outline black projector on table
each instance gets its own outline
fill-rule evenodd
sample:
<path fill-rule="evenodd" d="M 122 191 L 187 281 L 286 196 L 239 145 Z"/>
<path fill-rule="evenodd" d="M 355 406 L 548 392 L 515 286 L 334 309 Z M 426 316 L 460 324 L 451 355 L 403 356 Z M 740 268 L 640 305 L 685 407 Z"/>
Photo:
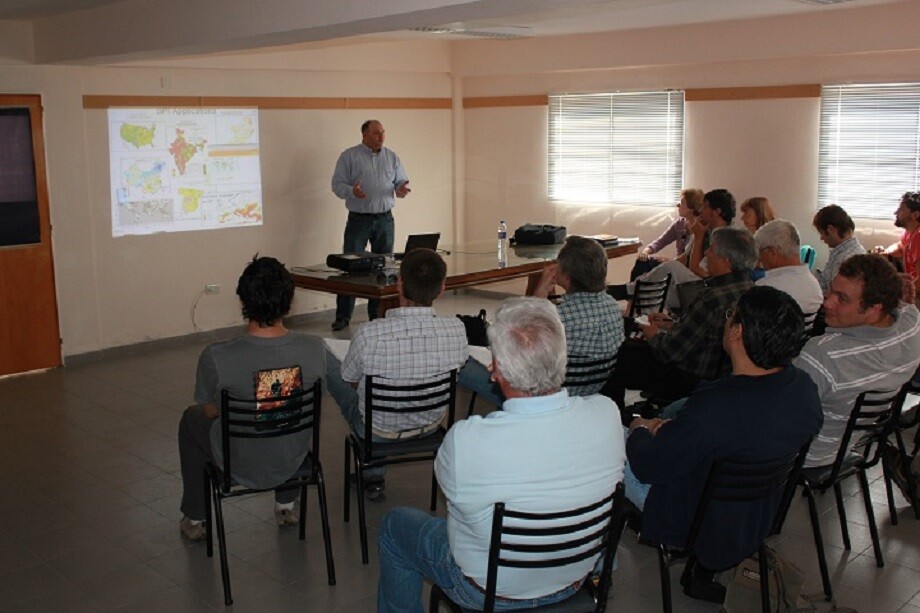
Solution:
<path fill-rule="evenodd" d="M 353 253 L 331 254 L 327 256 L 326 263 L 327 266 L 348 273 L 365 273 L 384 269 L 385 263 L 385 255 L 366 252 L 355 252 Z"/>

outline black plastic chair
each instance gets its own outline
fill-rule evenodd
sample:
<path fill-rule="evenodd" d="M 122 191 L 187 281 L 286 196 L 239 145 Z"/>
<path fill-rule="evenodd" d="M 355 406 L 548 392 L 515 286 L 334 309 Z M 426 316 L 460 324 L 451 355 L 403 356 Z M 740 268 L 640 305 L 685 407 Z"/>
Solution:
<path fill-rule="evenodd" d="M 306 494 L 308 484 L 317 486 L 329 585 L 336 585 L 334 562 L 328 518 L 323 471 L 319 458 L 322 382 L 318 379 L 310 388 L 287 396 L 272 399 L 272 403 L 279 403 L 275 408 L 258 410 L 256 400 L 235 398 L 225 390 L 221 392 L 221 410 L 220 417 L 223 466 L 219 467 L 210 462 L 206 465 L 205 499 L 206 507 L 206 547 L 208 557 L 213 557 L 212 498 L 217 532 L 225 604 L 229 606 L 232 601 L 222 504 L 223 499 L 278 489 L 300 488 L 299 540 L 305 540 Z M 287 436 L 294 436 L 312 427 L 312 446 L 300 467 L 287 481 L 273 488 L 256 489 L 240 486 L 232 476 L 232 443 L 238 439 L 274 439 Z"/>
<path fill-rule="evenodd" d="M 530 610 L 548 613 L 605 611 L 611 582 L 612 564 L 623 528 L 622 508 L 624 499 L 623 484 L 619 483 L 612 494 L 590 505 L 576 509 L 547 513 L 518 512 L 506 508 L 504 503 L 496 503 L 494 507 L 483 612 L 490 613 L 494 610 L 498 569 L 502 567 L 532 569 L 553 568 L 603 556 L 602 569 L 596 585 L 590 572 L 576 593 L 566 600 Z M 442 603 L 454 613 L 467 612 L 451 600 L 438 585 L 432 585 L 428 613 L 436 613 Z M 559 537 L 548 544 L 547 537 Z M 536 559 L 533 554 L 545 554 Z"/>
<path fill-rule="evenodd" d="M 881 444 L 887 439 L 892 427 L 892 417 L 899 401 L 903 401 L 903 391 L 898 390 L 886 392 L 866 391 L 858 396 L 850 415 L 834 462 L 829 465 L 802 469 L 798 479 L 808 500 L 809 510 L 824 592 L 828 602 L 833 597 L 818 517 L 814 491 L 824 492 L 830 488 L 834 490 L 844 546 L 847 550 L 851 549 L 841 487 L 843 479 L 856 475 L 860 482 L 877 565 L 880 569 L 884 564 L 866 471 L 878 463 L 881 456 Z M 862 433 L 856 444 L 850 445 L 854 433 Z M 887 467 L 882 463 L 886 481 L 888 480 Z M 889 494 L 889 502 L 893 507 L 893 502 Z"/>
<path fill-rule="evenodd" d="M 714 501 L 727 502 L 751 502 L 768 499 L 781 491 L 782 495 L 771 529 L 767 536 L 779 533 L 784 522 L 795 489 L 796 477 L 801 469 L 811 440 L 794 454 L 773 460 L 760 462 L 753 462 L 724 459 L 713 463 L 689 530 L 686 544 L 680 548 L 672 548 L 660 543 L 644 542 L 655 546 L 658 551 L 663 610 L 667 613 L 672 612 L 672 600 L 669 567 L 671 561 L 691 554 L 710 503 Z M 767 612 L 771 611 L 768 581 L 761 581 L 762 611 Z M 764 539 L 759 546 L 758 554 L 761 577 L 767 577 L 766 559 Z M 753 552 L 749 552 L 739 558 L 739 563 Z M 641 525 L 641 516 L 636 519 Z"/>
<path fill-rule="evenodd" d="M 664 308 L 667 294 L 673 276 L 669 273 L 662 281 L 644 281 L 638 278 L 635 282 L 634 289 L 627 316 L 631 318 L 638 315 L 656 312 L 662 312 Z"/>
<path fill-rule="evenodd" d="M 608 379 L 616 364 L 617 354 L 604 358 L 573 356 L 569 356 L 568 359 L 563 387 L 569 390 L 572 396 L 585 396 L 599 392 Z"/>
<path fill-rule="evenodd" d="M 350 485 L 352 470 L 352 454 L 354 458 L 353 468 L 356 476 L 359 524 L 363 564 L 369 564 L 364 492 L 364 470 L 395 464 L 424 461 L 433 461 L 448 429 L 453 425 L 455 417 L 456 383 L 456 369 L 424 381 L 395 381 L 370 375 L 365 377 L 364 437 L 359 437 L 353 432 L 346 435 L 344 447 L 344 501 L 343 514 L 345 523 L 350 521 Z M 431 432 L 423 435 L 383 442 L 373 442 L 373 416 L 376 412 L 403 415 L 423 413 L 438 410 L 446 410 L 446 426 L 444 418 Z M 436 477 L 432 468 L 430 509 L 436 510 L 437 494 Z"/>
<path fill-rule="evenodd" d="M 566 368 L 566 373 L 563 387 L 569 390 L 572 396 L 585 396 L 599 392 L 608 379 L 616 365 L 617 353 L 612 356 L 604 358 L 573 356 L 569 356 Z M 472 392 L 466 417 L 469 418 L 473 414 L 478 396 L 477 392 Z"/>

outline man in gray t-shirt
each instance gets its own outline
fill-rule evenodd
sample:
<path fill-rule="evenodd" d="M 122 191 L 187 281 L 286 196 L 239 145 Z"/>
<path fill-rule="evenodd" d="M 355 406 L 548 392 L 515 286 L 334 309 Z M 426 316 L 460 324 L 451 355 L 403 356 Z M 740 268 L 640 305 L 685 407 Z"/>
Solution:
<path fill-rule="evenodd" d="M 267 390 L 270 395 L 285 395 L 310 386 L 325 373 L 324 345 L 320 338 L 286 330 L 281 319 L 289 311 L 294 289 L 291 277 L 282 264 L 272 257 L 255 258 L 244 270 L 237 287 L 243 315 L 248 321 L 246 334 L 232 340 L 212 344 L 203 351 L 198 362 L 194 397 L 197 404 L 186 409 L 180 422 L 178 438 L 183 485 L 181 531 L 190 540 L 199 540 L 205 537 L 204 466 L 210 460 L 222 465 L 219 414 L 220 394 L 223 389 L 240 398 L 256 398 L 261 390 Z M 278 438 L 242 440 L 233 445 L 232 476 L 245 487 L 271 488 L 287 480 L 300 466 L 309 450 L 313 432 L 305 430 L 294 435 Z M 297 524 L 298 514 L 295 505 L 297 489 L 276 492 L 275 518 L 280 527 Z"/>

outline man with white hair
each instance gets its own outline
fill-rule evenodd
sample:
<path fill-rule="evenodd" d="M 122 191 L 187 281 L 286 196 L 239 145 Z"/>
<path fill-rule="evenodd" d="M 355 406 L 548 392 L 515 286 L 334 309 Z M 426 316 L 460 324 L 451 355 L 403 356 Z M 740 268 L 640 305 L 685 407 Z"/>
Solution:
<path fill-rule="evenodd" d="M 409 507 L 395 508 L 384 516 L 379 536 L 380 568 L 378 612 L 421 613 L 423 579 L 437 583 L 460 607 L 482 610 L 494 503 L 505 502 L 508 508 L 525 512 L 547 512 L 584 507 L 609 495 L 622 478 L 625 459 L 623 431 L 615 404 L 603 396 L 571 397 L 562 387 L 566 365 L 565 331 L 554 306 L 543 298 L 515 298 L 504 301 L 488 331 L 493 354 L 491 373 L 506 398 L 503 410 L 457 422 L 448 433 L 435 460 L 435 473 L 447 500 L 448 516 L 446 520 Z M 504 569 L 497 577 L 498 608 L 528 608 L 560 601 L 575 593 L 597 559 L 587 559 L 557 569 Z"/>
<path fill-rule="evenodd" d="M 767 223 L 755 232 L 754 237 L 761 264 L 766 271 L 765 276 L 757 281 L 755 285 L 773 287 L 790 295 L 806 315 L 816 313 L 822 304 L 823 294 L 820 284 L 801 260 L 799 234 L 794 224 L 785 220 L 775 220 Z"/>

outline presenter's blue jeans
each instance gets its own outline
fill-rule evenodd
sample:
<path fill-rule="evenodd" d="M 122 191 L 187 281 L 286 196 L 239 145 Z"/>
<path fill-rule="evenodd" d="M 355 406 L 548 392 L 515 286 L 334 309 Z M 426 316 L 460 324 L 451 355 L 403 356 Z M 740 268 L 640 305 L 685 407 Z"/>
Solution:
<path fill-rule="evenodd" d="M 343 252 L 357 252 L 365 250 L 369 241 L 372 253 L 392 253 L 395 233 L 394 221 L 392 212 L 374 215 L 360 214 L 349 212 L 344 234 Z M 336 319 L 350 320 L 353 313 L 355 300 L 352 296 L 337 296 Z M 377 318 L 378 300 L 368 300 L 368 319 Z"/>
<path fill-rule="evenodd" d="M 466 579 L 450 552 L 445 519 L 432 516 L 420 510 L 406 507 L 396 507 L 383 516 L 378 541 L 380 564 L 377 605 L 377 613 L 423 613 L 422 589 L 425 578 L 440 586 L 451 600 L 463 608 L 482 610 L 485 596 Z M 540 598 L 521 600 L 496 599 L 496 610 L 529 609 L 560 601 L 573 595 L 576 590 L 570 586 L 562 590 Z"/>

